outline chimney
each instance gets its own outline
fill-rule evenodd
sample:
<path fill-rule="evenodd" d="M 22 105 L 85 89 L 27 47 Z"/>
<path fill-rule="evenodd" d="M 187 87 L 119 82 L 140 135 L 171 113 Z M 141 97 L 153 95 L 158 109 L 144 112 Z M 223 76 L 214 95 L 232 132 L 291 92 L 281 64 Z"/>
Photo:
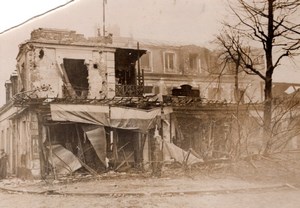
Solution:
<path fill-rule="evenodd" d="M 8 80 L 5 82 L 6 96 L 6 102 L 7 104 L 10 100 L 12 96 L 12 84 L 10 80 Z"/>
<path fill-rule="evenodd" d="M 16 71 L 15 71 L 11 74 L 10 79 L 10 81 L 12 85 L 12 96 L 13 96 L 18 93 L 18 75 Z"/>
<path fill-rule="evenodd" d="M 7 103 L 11 100 L 14 95 L 18 93 L 18 76 L 16 71 L 15 71 L 11 74 L 10 79 L 11 80 L 7 80 L 5 83 L 6 95 L 6 103 Z"/>

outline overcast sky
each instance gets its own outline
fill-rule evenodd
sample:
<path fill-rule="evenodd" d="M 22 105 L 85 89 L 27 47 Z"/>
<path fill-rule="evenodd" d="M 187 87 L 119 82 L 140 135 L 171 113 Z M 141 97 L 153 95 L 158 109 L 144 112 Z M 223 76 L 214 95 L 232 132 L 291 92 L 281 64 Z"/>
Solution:
<path fill-rule="evenodd" d="M 132 36 L 140 38 L 155 39 L 196 43 L 205 43 L 211 40 L 220 27 L 220 20 L 225 16 L 225 11 L 224 7 L 226 0 L 107 0 L 106 9 L 106 23 L 108 28 L 118 24 L 120 28 L 122 36 Z M 69 2 L 71 0 L 9 0 L 1 3 L 0 12 L 1 21 L 0 28 L 0 32 L 19 24 L 35 16 Z M 95 33 L 97 27 L 102 27 L 102 0 L 98 0 L 98 8 L 99 16 L 93 20 L 94 24 L 93 33 Z M 76 2 L 83 3 L 84 0 L 75 0 L 72 4 Z M 82 9 L 89 13 L 89 9 L 83 6 Z M 90 32 L 88 35 L 95 35 Z"/>

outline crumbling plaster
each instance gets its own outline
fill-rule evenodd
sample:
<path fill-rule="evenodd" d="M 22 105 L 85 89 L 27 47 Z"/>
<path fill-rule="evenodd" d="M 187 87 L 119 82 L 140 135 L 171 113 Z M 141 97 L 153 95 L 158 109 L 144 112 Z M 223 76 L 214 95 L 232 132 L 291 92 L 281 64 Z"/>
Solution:
<path fill-rule="evenodd" d="M 39 177 L 39 160 L 39 156 L 34 150 L 38 144 L 38 123 L 36 114 L 33 112 L 25 112 L 23 108 L 8 106 L 8 109 L 4 110 L 0 115 L 0 124 L 1 142 L 0 146 L 8 155 L 9 161 L 8 172 L 11 173 L 23 174 L 19 172 L 26 172 L 33 176 Z M 18 117 L 14 116 L 18 115 Z"/>
<path fill-rule="evenodd" d="M 18 59 L 18 68 L 25 73 L 21 78 L 26 91 L 35 91 L 34 93 L 36 97 L 54 97 L 63 98 L 63 73 L 60 67 L 63 63 L 63 59 L 79 59 L 84 60 L 86 67 L 87 65 L 88 74 L 89 90 L 87 98 L 92 99 L 96 98 L 99 99 L 106 97 L 114 97 L 115 93 L 114 50 L 110 49 L 105 50 L 94 50 L 90 47 L 87 48 L 75 46 L 56 46 L 50 47 L 45 44 L 30 45 L 31 45 L 29 50 L 23 51 L 23 55 L 20 55 Z"/>

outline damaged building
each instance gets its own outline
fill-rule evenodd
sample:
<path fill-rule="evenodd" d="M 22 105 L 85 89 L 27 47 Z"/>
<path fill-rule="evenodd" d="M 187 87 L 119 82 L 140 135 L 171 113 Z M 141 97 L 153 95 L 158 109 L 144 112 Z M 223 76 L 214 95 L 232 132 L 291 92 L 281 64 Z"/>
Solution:
<path fill-rule="evenodd" d="M 2 128 L 1 145 L 9 155 L 10 168 L 9 172 L 22 177 L 44 177 L 50 174 L 57 175 L 71 173 L 83 167 L 91 173 L 95 173 L 110 168 L 117 170 L 123 168 L 140 167 L 142 162 L 147 163 L 150 153 L 148 149 L 149 135 L 154 134 L 154 129 L 161 125 L 161 119 L 172 112 L 171 108 L 164 108 L 155 102 L 139 102 L 143 92 L 143 84 L 142 73 L 136 68 L 138 59 L 146 51 L 132 48 L 124 48 L 113 46 L 111 36 L 87 39 L 73 31 L 42 29 L 37 29 L 31 33 L 31 39 L 20 45 L 20 49 L 17 58 L 17 70 L 6 83 L 7 97 L 7 104 L 1 108 L 1 124 Z"/>
<path fill-rule="evenodd" d="M 17 59 L 17 68 L 6 84 L 6 95 L 7 103 L 0 109 L 1 145 L 9 155 L 9 172 L 20 177 L 43 177 L 50 175 L 70 174 L 77 170 L 83 169 L 93 174 L 109 169 L 118 170 L 146 167 L 151 163 L 153 136 L 159 132 L 171 154 L 179 150 L 186 151 L 192 148 L 204 159 L 215 137 L 221 141 L 213 147 L 221 152 L 232 124 L 229 120 L 236 109 L 229 104 L 219 103 L 218 108 L 212 108 L 208 101 L 219 102 L 228 99 L 234 103 L 234 77 L 230 74 L 226 75 L 221 82 L 215 79 L 219 75 L 210 73 L 217 67 L 214 57 L 208 49 L 195 46 L 169 46 L 143 42 L 139 44 L 129 39 L 113 38 L 112 35 L 87 38 L 75 31 L 47 29 L 37 29 L 32 32 L 30 40 L 20 44 Z M 260 100 L 263 96 L 254 92 L 262 92 L 260 82 L 252 78 L 240 83 L 248 98 L 255 94 L 255 99 Z M 221 116 L 216 114 L 216 111 L 222 112 Z M 165 159 L 170 159 L 170 155 L 165 155 Z"/>

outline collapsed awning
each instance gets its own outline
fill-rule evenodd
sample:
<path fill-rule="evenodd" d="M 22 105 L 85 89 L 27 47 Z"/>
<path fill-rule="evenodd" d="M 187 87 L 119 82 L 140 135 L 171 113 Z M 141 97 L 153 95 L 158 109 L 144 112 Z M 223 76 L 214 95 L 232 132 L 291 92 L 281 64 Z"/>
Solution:
<path fill-rule="evenodd" d="M 62 104 L 51 104 L 50 107 L 52 120 L 55 121 L 68 121 L 82 123 L 94 124 L 98 125 L 109 126 L 109 107 L 107 106 L 90 105 Z"/>
<path fill-rule="evenodd" d="M 52 151 L 53 157 L 49 158 L 49 163 L 54 167 L 55 167 L 57 175 L 58 174 L 69 174 L 73 172 L 82 167 L 80 162 L 74 154 L 70 151 L 65 148 L 61 145 L 53 145 L 52 147 Z"/>
<path fill-rule="evenodd" d="M 98 157 L 103 164 L 107 167 L 106 160 L 106 149 L 107 145 L 106 140 L 105 130 L 103 126 L 94 128 L 96 127 L 89 125 L 85 126 L 82 126 L 83 131 L 84 131 L 92 145 Z"/>
<path fill-rule="evenodd" d="M 111 110 L 111 117 L 110 122 L 111 126 L 116 128 L 131 129 L 137 129 L 146 130 L 152 127 L 155 122 L 156 118 L 161 115 L 161 111 L 160 108 L 149 110 L 143 110 L 126 108 L 118 107 L 113 107 Z"/>
<path fill-rule="evenodd" d="M 115 107 L 92 105 L 60 104 L 50 104 L 51 113 L 52 121 L 67 121 L 92 124 L 117 128 L 128 129 L 134 129 L 144 131 L 154 127 L 156 123 L 157 118 L 161 115 L 161 109 L 160 107 L 147 110 L 133 108 L 121 107 Z M 163 114 L 168 114 L 172 112 L 172 107 L 164 107 L 163 110 Z"/>
<path fill-rule="evenodd" d="M 165 147 L 166 146 L 165 150 L 167 154 L 176 161 L 180 163 L 180 164 L 184 164 L 184 163 L 189 166 L 198 163 L 202 163 L 204 162 L 203 159 L 201 159 L 195 156 L 191 153 L 188 152 L 184 150 L 172 143 L 168 142 L 164 142 Z"/>

